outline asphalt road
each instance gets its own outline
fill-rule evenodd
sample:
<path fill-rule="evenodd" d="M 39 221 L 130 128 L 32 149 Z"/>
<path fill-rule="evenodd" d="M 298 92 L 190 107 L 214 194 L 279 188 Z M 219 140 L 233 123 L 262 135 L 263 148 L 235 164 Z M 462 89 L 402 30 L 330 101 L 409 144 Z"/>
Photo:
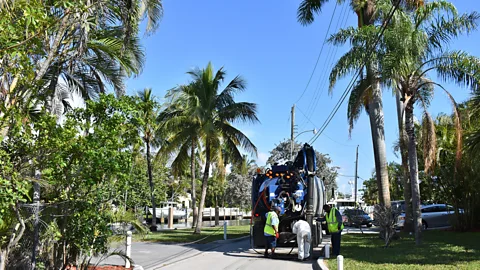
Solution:
<path fill-rule="evenodd" d="M 177 262 L 164 264 L 161 269 L 177 270 L 184 269 L 217 269 L 221 270 L 236 269 L 274 269 L 278 267 L 278 269 L 307 269 L 311 270 L 313 261 L 302 262 L 298 262 L 294 260 L 296 257 L 296 248 L 289 257 L 287 254 L 292 248 L 285 248 L 279 249 L 279 259 L 266 259 L 260 254 L 255 253 L 255 251 L 249 249 L 250 246 L 249 239 L 245 239 L 245 240 L 219 245 L 208 250 L 197 253 L 183 259 Z"/>
<path fill-rule="evenodd" d="M 131 257 L 136 265 L 142 266 L 145 270 L 162 269 L 192 269 L 196 270 L 205 269 L 254 269 L 265 266 L 271 268 L 279 267 L 279 269 L 312 269 L 312 261 L 306 262 L 298 262 L 294 260 L 297 255 L 297 251 L 295 248 L 290 256 L 282 256 L 282 259 L 265 259 L 261 254 L 257 254 L 254 250 L 250 250 L 250 243 L 248 238 L 237 241 L 220 241 L 208 244 L 203 244 L 183 245 L 154 243 L 136 242 L 132 243 L 132 250 Z M 358 228 L 345 227 L 342 234 L 355 233 L 378 233 L 378 227 L 366 228 L 362 228 L 362 231 Z M 100 264 L 124 265 L 124 261 L 120 257 L 114 256 L 100 262 Z M 124 250 L 124 245 L 119 244 L 117 248 L 112 247 L 111 251 L 118 250 Z M 290 248 L 286 248 L 276 250 L 284 254 L 290 252 Z M 319 250 L 317 252 L 313 257 L 319 257 Z M 91 262 L 93 263 L 98 262 L 98 257 Z M 325 239 L 329 241 L 329 236 Z"/>
<path fill-rule="evenodd" d="M 155 243 L 146 243 L 136 242 L 132 243 L 132 252 L 131 257 L 134 261 L 134 264 L 142 266 L 144 270 L 163 269 L 192 269 L 196 270 L 205 269 L 265 269 L 261 267 L 284 269 L 312 269 L 312 265 L 313 261 L 302 262 L 298 262 L 294 260 L 297 256 L 297 252 L 296 248 L 288 257 L 291 248 L 282 248 L 278 249 L 280 259 L 269 259 L 263 258 L 263 254 L 257 254 L 254 250 L 250 250 L 250 243 L 248 238 L 235 241 L 220 241 L 208 244 L 184 245 L 175 245 Z M 110 257 L 99 264 L 104 264 L 123 265 L 123 260 L 118 257 Z M 117 248 L 123 250 L 122 245 Z"/>

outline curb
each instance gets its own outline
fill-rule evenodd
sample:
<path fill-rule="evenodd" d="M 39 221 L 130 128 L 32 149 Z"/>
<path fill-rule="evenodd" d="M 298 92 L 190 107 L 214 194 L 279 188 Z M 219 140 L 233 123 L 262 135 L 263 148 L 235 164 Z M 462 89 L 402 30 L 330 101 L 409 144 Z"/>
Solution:
<path fill-rule="evenodd" d="M 142 266 L 138 265 L 133 265 L 133 270 L 144 270 L 144 268 Z"/>
<path fill-rule="evenodd" d="M 321 257 L 317 259 L 313 264 L 313 269 L 318 270 L 328 270 L 328 268 L 325 263 L 323 259 L 325 259 Z"/>

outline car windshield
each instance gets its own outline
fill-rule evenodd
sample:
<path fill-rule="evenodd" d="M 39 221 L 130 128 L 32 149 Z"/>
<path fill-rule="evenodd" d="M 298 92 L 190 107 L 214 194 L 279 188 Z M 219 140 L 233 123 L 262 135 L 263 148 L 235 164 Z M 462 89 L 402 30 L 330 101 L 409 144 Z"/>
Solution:
<path fill-rule="evenodd" d="M 356 210 L 349 210 L 345 211 L 345 214 L 348 215 L 368 215 L 362 210 L 354 209 Z"/>

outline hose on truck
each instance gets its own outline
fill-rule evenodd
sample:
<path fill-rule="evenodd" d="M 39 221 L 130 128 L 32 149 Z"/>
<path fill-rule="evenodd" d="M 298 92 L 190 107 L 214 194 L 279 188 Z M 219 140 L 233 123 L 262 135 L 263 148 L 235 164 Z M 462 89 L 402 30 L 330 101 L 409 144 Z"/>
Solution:
<path fill-rule="evenodd" d="M 267 207 L 269 211 L 271 207 L 270 207 L 266 201 L 265 197 L 264 195 L 267 187 L 266 185 L 264 189 L 257 200 L 253 209 L 252 210 L 250 224 L 250 248 L 258 254 L 264 255 L 262 254 L 264 253 L 259 252 L 254 248 L 253 241 L 253 220 L 254 214 L 256 211 L 256 209 L 261 198 L 263 197 L 266 207 Z M 294 245 L 287 255 L 290 255 L 295 247 Z"/>

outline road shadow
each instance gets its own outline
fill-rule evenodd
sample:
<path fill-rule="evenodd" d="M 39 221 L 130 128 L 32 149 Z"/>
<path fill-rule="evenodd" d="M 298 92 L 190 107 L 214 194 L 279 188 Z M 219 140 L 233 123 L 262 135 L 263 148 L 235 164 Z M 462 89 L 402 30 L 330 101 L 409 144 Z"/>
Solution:
<path fill-rule="evenodd" d="M 140 265 L 145 269 L 154 269 L 186 260 L 191 259 L 195 260 L 196 256 L 200 255 L 204 252 L 213 253 L 220 253 L 222 256 L 243 258 L 269 260 L 263 257 L 263 249 L 256 249 L 260 254 L 251 249 L 251 244 L 249 238 L 215 242 L 207 244 L 163 244 L 156 242 L 135 242 L 132 246 L 132 258 L 136 264 Z M 278 256 L 274 260 L 296 261 L 297 253 L 295 248 L 290 254 L 291 248 L 278 248 L 277 251 Z M 108 264 L 121 265 L 123 261 L 119 258 L 110 258 L 100 264 Z M 320 256 L 320 251 L 315 251 L 312 257 L 314 260 Z M 296 262 L 299 264 L 311 264 L 313 261 L 306 261 L 304 262 Z"/>

